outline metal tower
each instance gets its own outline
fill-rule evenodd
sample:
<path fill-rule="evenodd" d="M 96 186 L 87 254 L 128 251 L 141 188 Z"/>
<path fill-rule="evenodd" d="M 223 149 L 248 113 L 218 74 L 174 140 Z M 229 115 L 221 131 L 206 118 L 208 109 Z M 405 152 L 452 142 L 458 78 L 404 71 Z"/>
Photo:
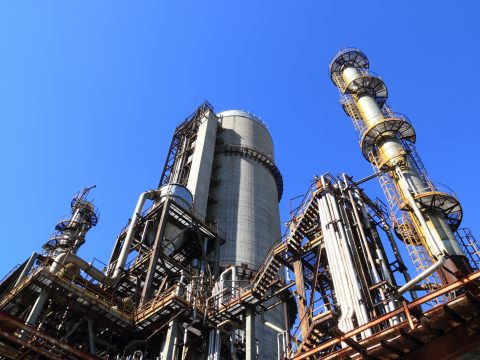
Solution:
<path fill-rule="evenodd" d="M 454 282 L 459 276 L 470 273 L 471 268 L 454 234 L 462 221 L 462 208 L 455 194 L 447 190 L 440 189 L 431 182 L 415 148 L 416 135 L 413 127 L 406 117 L 393 112 L 386 103 L 388 95 L 387 88 L 382 79 L 369 71 L 369 60 L 359 49 L 348 48 L 338 53 L 330 64 L 331 79 L 341 93 L 340 101 L 345 111 L 352 119 L 359 138 L 360 145 L 364 156 L 379 174 L 380 183 L 388 201 L 393 224 L 398 235 L 406 244 L 417 271 L 426 271 L 430 276 L 437 271 L 443 284 Z"/>

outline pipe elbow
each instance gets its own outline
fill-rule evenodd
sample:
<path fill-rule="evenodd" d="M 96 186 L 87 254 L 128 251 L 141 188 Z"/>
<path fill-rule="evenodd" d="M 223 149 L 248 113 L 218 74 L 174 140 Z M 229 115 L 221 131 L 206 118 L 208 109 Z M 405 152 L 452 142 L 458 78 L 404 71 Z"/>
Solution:
<path fill-rule="evenodd" d="M 155 200 L 158 195 L 158 191 L 154 190 L 149 190 L 144 193 L 145 198 L 149 200 Z"/>

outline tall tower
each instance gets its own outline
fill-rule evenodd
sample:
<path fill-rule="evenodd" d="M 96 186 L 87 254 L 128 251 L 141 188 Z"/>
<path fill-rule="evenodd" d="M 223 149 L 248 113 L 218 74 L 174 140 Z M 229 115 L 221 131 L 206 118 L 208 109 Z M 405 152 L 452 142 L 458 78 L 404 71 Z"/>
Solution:
<path fill-rule="evenodd" d="M 278 203 L 284 190 L 282 177 L 274 161 L 274 151 L 272 138 L 265 123 L 252 113 L 238 110 L 230 110 L 216 114 L 208 103 L 205 103 L 189 118 L 176 129 L 161 181 L 160 186 L 170 183 L 185 185 L 193 195 L 195 212 L 209 221 L 214 221 L 223 234 L 225 243 L 221 246 L 218 261 L 223 290 L 230 290 L 233 298 L 246 288 L 259 269 L 265 257 L 273 244 L 281 238 L 279 207 Z M 255 321 L 255 336 L 258 343 L 258 356 L 262 359 L 277 359 L 277 333 L 263 324 L 259 316 Z M 278 308 L 266 313 L 264 318 L 284 329 L 283 312 Z M 225 343 L 225 335 L 218 333 L 212 343 Z M 211 352 L 211 359 L 216 359 L 214 353 L 220 353 L 218 349 Z"/>
<path fill-rule="evenodd" d="M 388 95 L 386 86 L 381 78 L 369 72 L 369 60 L 360 50 L 348 48 L 338 53 L 330 64 L 331 79 L 341 93 L 341 102 L 344 109 L 351 118 L 358 134 L 363 155 L 371 163 L 375 170 L 382 173 L 378 178 L 388 201 L 394 226 L 401 239 L 406 243 L 413 261 L 418 271 L 424 270 L 434 261 L 445 261 L 439 273 L 442 283 L 450 283 L 459 276 L 470 272 L 470 266 L 454 234 L 460 224 L 462 217 L 462 211 L 459 201 L 453 193 L 440 189 L 431 182 L 415 148 L 416 135 L 413 127 L 406 117 L 393 112 L 386 103 Z"/>
<path fill-rule="evenodd" d="M 280 228 L 280 220 L 278 203 L 282 193 L 282 178 L 274 162 L 273 142 L 266 125 L 257 117 L 245 111 L 233 110 L 223 112 L 218 114 L 219 122 L 221 129 L 218 137 L 215 158 L 216 169 L 213 173 L 212 186 L 210 190 L 212 200 L 207 213 L 217 221 L 218 226 L 226 233 L 226 243 L 222 246 L 220 260 L 223 266 L 241 265 L 245 264 L 255 270 L 260 266 L 272 244 L 281 237 Z"/>

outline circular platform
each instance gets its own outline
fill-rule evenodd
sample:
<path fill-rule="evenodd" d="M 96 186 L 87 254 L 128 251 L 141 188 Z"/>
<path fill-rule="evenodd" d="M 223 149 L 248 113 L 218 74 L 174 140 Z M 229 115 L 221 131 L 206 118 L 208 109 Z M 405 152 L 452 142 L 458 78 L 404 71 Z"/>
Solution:
<path fill-rule="evenodd" d="M 386 102 L 388 96 L 388 92 L 385 84 L 381 78 L 372 74 L 364 74 L 350 82 L 346 87 L 345 93 L 349 94 L 353 94 L 359 96 L 366 94 L 370 94 L 381 108 Z"/>
<path fill-rule="evenodd" d="M 454 233 L 459 227 L 461 223 L 463 215 L 463 211 L 460 203 L 454 194 L 438 191 L 429 191 L 424 193 L 416 194 L 414 198 L 421 209 L 434 209 L 442 211 L 444 214 L 448 224 Z M 399 207 L 403 210 L 412 211 L 412 210 L 409 204 L 404 203 Z"/>
<path fill-rule="evenodd" d="M 368 154 L 374 152 L 379 140 L 387 134 L 396 138 L 396 139 L 409 141 L 413 143 L 416 141 L 416 134 L 414 129 L 406 117 L 402 115 L 395 115 L 395 117 L 386 117 L 381 121 L 366 130 L 362 136 L 361 143 L 362 152 L 366 160 L 370 160 Z"/>
<path fill-rule="evenodd" d="M 369 63 L 368 59 L 365 54 L 358 49 L 354 48 L 346 48 L 337 53 L 334 57 L 329 66 L 331 78 L 333 82 L 333 74 L 340 74 L 343 69 L 347 66 L 352 66 L 356 68 L 365 69 L 369 69 Z"/>

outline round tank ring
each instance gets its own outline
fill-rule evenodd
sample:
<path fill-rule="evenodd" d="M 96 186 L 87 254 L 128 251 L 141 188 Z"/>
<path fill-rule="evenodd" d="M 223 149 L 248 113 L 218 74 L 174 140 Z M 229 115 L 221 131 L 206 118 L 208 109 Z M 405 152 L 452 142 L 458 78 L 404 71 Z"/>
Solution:
<path fill-rule="evenodd" d="M 333 74 L 338 74 L 342 71 L 345 66 L 352 66 L 357 68 L 368 69 L 369 67 L 369 63 L 368 59 L 364 53 L 358 49 L 354 48 L 347 48 L 342 50 L 336 54 L 331 62 L 329 67 L 330 71 L 330 76 L 333 82 Z"/>
<path fill-rule="evenodd" d="M 400 140 L 406 140 L 414 143 L 416 140 L 416 134 L 414 129 L 410 123 L 405 119 L 394 117 L 384 118 L 384 120 L 374 125 L 365 131 L 362 137 L 361 143 L 362 152 L 366 160 L 370 160 L 368 155 L 371 151 L 375 153 L 375 148 L 378 142 L 384 135 L 386 133 Z"/>
<path fill-rule="evenodd" d="M 388 97 L 388 92 L 385 84 L 382 79 L 376 76 L 370 74 L 366 74 L 359 77 L 353 80 L 346 86 L 345 93 L 350 94 L 354 94 L 360 96 L 366 93 L 372 95 L 379 106 L 382 107 L 386 101 Z"/>
<path fill-rule="evenodd" d="M 463 211 L 460 202 L 454 195 L 443 192 L 435 191 L 430 191 L 414 195 L 416 201 L 421 209 L 436 209 L 443 212 L 448 223 L 452 231 L 456 231 L 460 225 L 463 217 Z M 403 210 L 411 211 L 410 205 L 402 203 L 399 208 Z"/>
<path fill-rule="evenodd" d="M 279 203 L 283 194 L 283 178 L 279 170 L 275 164 L 269 156 L 259 150 L 250 147 L 239 145 L 225 145 L 221 146 L 217 146 L 216 151 L 217 153 L 234 154 L 254 159 L 263 164 L 272 175 L 273 176 L 277 186 L 278 199 Z"/>

